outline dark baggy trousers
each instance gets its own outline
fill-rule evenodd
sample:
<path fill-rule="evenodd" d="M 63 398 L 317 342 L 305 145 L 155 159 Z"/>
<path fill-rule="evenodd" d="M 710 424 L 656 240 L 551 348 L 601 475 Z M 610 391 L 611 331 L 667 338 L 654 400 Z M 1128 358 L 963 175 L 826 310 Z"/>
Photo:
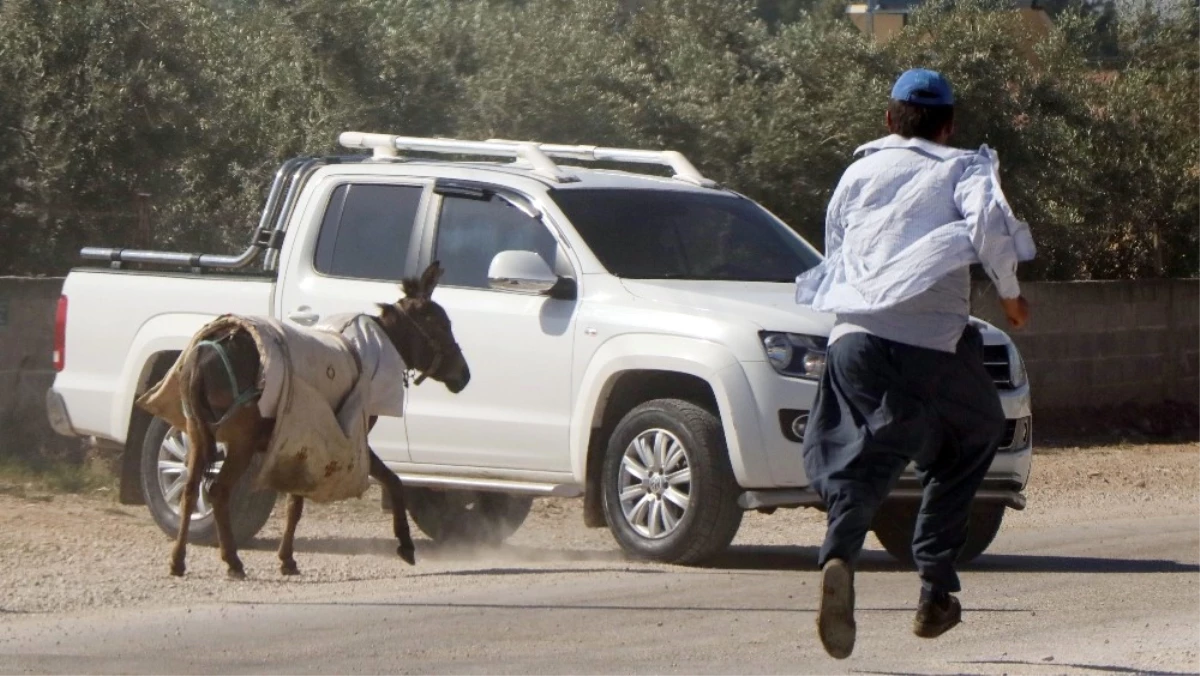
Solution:
<path fill-rule="evenodd" d="M 958 592 L 960 586 L 954 563 L 964 543 L 971 503 L 992 461 L 1003 434 L 1005 418 L 994 382 L 984 367 L 982 336 L 976 328 L 967 326 L 954 354 L 911 346 L 863 333 L 844 335 L 829 348 L 827 363 L 805 434 L 803 446 L 804 466 L 812 486 L 828 508 L 828 529 L 817 563 L 822 567 L 829 558 L 839 558 L 854 566 L 877 510 L 911 460 L 924 491 L 913 540 L 913 553 L 924 589 L 933 592 Z"/>

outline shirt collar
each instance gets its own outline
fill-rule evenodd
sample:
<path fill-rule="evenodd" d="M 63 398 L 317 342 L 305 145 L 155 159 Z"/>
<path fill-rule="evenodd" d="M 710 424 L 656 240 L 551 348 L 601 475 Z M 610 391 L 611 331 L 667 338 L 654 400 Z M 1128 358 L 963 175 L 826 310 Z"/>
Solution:
<path fill-rule="evenodd" d="M 972 152 L 943 145 L 917 137 L 906 138 L 896 134 L 891 134 L 864 144 L 855 149 L 854 156 L 865 155 L 882 149 L 909 149 L 916 150 L 935 157 L 940 160 L 946 160 Z"/>

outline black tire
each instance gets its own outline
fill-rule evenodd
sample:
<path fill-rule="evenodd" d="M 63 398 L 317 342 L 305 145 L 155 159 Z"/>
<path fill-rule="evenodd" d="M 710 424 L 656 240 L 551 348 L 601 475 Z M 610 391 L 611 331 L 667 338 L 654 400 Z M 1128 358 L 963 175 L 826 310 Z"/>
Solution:
<path fill-rule="evenodd" d="M 407 511 L 419 529 L 435 542 L 451 544 L 468 544 L 499 545 L 518 530 L 529 514 L 533 501 L 533 497 L 482 491 L 429 489 L 424 487 L 406 487 L 404 492 Z"/>
<path fill-rule="evenodd" d="M 609 438 L 602 474 L 603 505 L 611 532 L 624 551 L 635 558 L 682 565 L 699 564 L 725 551 L 740 528 L 743 512 L 737 503 L 739 489 L 731 468 L 721 422 L 713 413 L 689 401 L 659 398 L 636 406 L 618 422 Z M 665 439 L 664 455 L 670 454 L 675 441 L 681 446 L 690 475 L 687 483 L 672 484 L 668 476 L 683 471 L 678 458 L 657 465 L 646 478 L 639 483 L 625 468 L 624 459 L 627 451 L 638 454 L 633 442 L 640 438 L 646 440 Z M 682 507 L 667 494 L 673 488 L 682 493 L 680 486 L 686 486 L 687 506 Z M 628 516 L 620 498 L 623 481 L 626 490 L 641 496 L 629 497 L 632 516 Z M 656 520 L 665 533 L 654 533 L 652 525 Z M 646 503 L 642 511 L 633 508 L 640 502 Z M 676 521 L 668 525 L 668 517 Z"/>
<path fill-rule="evenodd" d="M 912 543 L 919 503 L 907 501 L 903 503 L 885 504 L 876 515 L 873 530 L 887 552 L 903 564 L 910 566 L 915 565 L 912 552 Z M 960 564 L 969 563 L 984 553 L 994 540 L 1001 527 L 1006 507 L 997 503 L 982 503 L 973 505 L 968 522 L 967 540 L 956 562 Z"/>
<path fill-rule="evenodd" d="M 140 468 L 140 480 L 143 497 L 153 519 L 163 532 L 173 539 L 178 536 L 179 515 L 168 503 L 159 478 L 159 456 L 168 433 L 173 429 L 170 424 L 159 418 L 153 418 L 148 426 L 142 445 Z M 276 501 L 277 493 L 269 490 L 253 491 L 252 486 L 260 461 L 256 458 L 235 488 L 230 505 L 232 528 L 236 545 L 241 546 L 250 541 L 261 529 L 269 519 Z M 198 518 L 194 515 L 189 524 L 188 543 L 214 547 L 218 542 L 215 520 L 210 509 L 205 517 Z"/>

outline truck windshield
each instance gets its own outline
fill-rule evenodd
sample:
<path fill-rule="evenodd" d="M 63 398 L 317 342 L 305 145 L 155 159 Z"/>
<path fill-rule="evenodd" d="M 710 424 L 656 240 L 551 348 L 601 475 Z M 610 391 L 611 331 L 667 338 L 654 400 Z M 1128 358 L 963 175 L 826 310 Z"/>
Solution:
<path fill-rule="evenodd" d="M 680 279 L 767 282 L 793 282 L 796 276 L 820 263 L 820 255 L 784 225 L 751 200 L 732 195 L 673 190 L 594 188 L 582 188 L 551 191 L 553 198 L 606 269 L 615 276 L 634 279 Z"/>

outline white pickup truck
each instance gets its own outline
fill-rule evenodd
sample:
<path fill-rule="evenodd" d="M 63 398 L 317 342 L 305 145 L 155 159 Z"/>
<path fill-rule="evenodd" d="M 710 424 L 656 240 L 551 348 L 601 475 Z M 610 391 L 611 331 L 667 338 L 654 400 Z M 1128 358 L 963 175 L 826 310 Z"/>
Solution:
<path fill-rule="evenodd" d="M 472 373 L 471 385 L 457 396 L 431 385 L 411 388 L 404 418 L 382 418 L 371 434 L 372 448 L 408 485 L 410 517 L 428 537 L 502 540 L 522 524 L 534 497 L 583 498 L 584 525 L 607 528 L 631 556 L 681 564 L 699 562 L 728 548 L 747 510 L 822 506 L 802 470 L 800 439 L 824 363 L 824 347 L 834 319 L 794 304 L 794 277 L 819 262 L 821 254 L 758 203 L 704 177 L 678 152 L 500 141 L 460 141 L 346 132 L 340 144 L 372 153 L 290 159 L 278 170 L 248 250 L 237 256 L 88 248 L 82 257 L 108 264 L 72 270 L 62 287 L 55 347 L 56 379 L 47 396 L 50 419 L 60 434 L 89 436 L 123 450 L 121 502 L 146 505 L 165 532 L 174 534 L 184 476 L 184 435 L 134 407 L 133 400 L 161 377 L 197 328 L 221 312 L 269 315 L 305 326 L 338 312 L 367 311 L 400 295 L 396 281 L 439 259 L 446 272 L 434 298 L 447 309 Z M 963 561 L 979 556 L 993 540 L 1007 508 L 1023 509 L 1032 451 L 1030 395 L 1021 357 L 1005 333 L 978 321 L 1008 424 L 1007 434 L 974 505 Z M 920 488 L 907 472 L 882 509 L 874 530 L 892 555 L 910 561 L 909 546 Z M 266 523 L 276 496 L 239 488 L 237 538 L 250 538 Z M 190 528 L 195 541 L 213 540 L 210 508 L 203 494 Z M 669 176 L 630 171 L 631 165 L 659 165 Z M 442 160 L 413 153 L 456 155 Z"/>

